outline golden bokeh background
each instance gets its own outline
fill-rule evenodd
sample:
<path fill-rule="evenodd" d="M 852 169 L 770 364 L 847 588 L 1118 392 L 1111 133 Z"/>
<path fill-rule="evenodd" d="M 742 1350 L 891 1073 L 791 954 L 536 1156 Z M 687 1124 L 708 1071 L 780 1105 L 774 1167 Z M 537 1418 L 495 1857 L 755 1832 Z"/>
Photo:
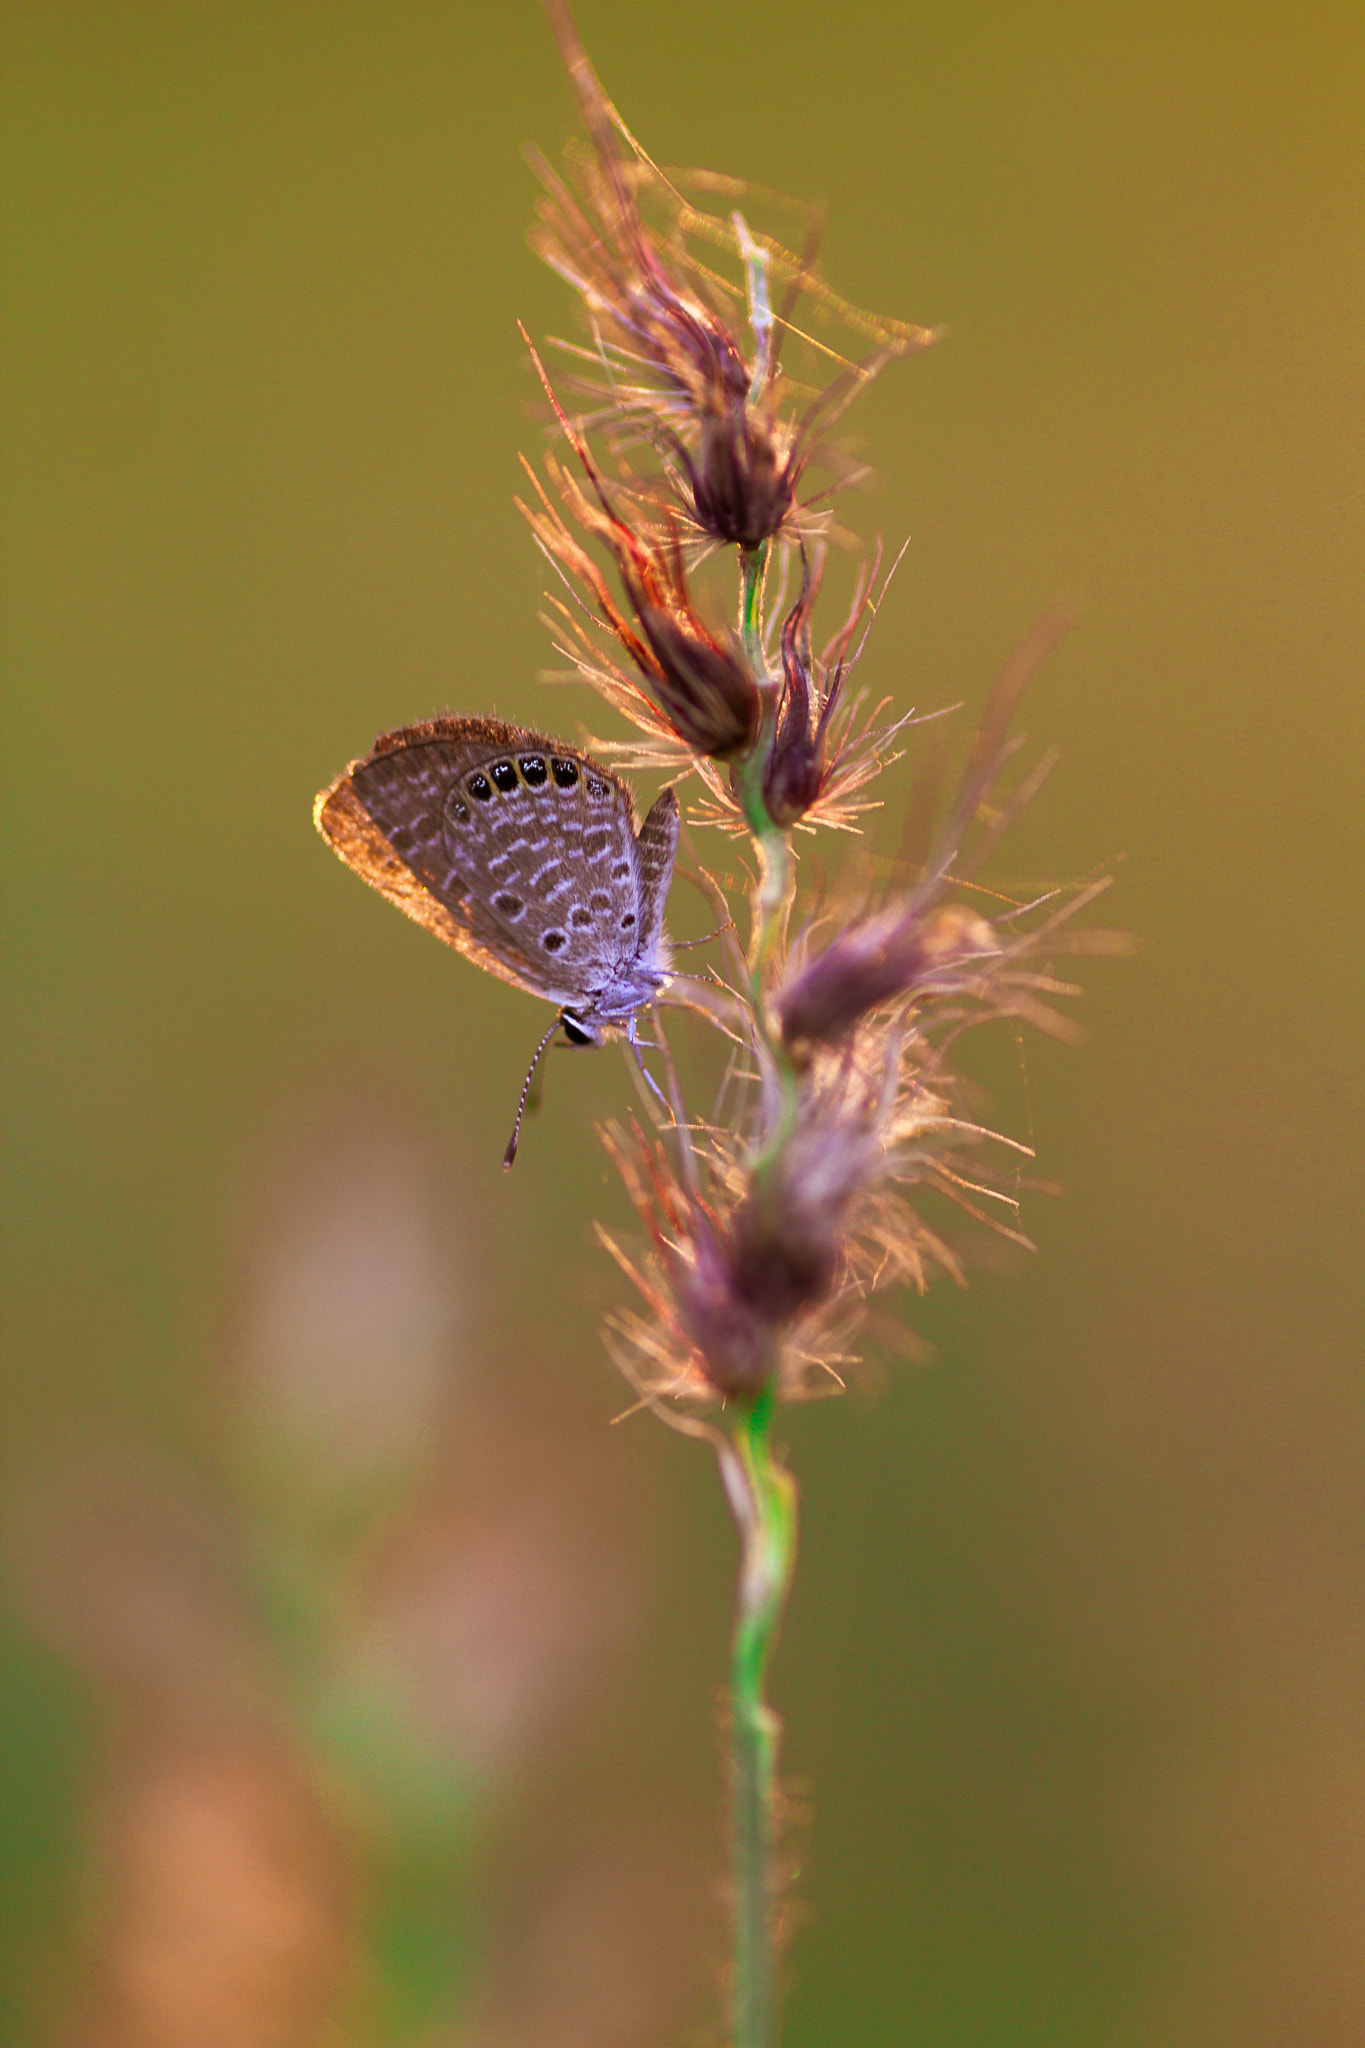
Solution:
<path fill-rule="evenodd" d="M 715 2038 L 721 1848 L 717 1719 L 734 1547 L 706 1454 L 641 1419 L 624 1426 L 596 1324 L 618 1292 L 591 1221 L 620 1211 L 592 1127 L 628 1099 L 618 1057 L 555 1059 L 515 1175 L 497 1165 L 540 1013 L 435 946 L 338 867 L 309 826 L 312 793 L 380 730 L 451 706 L 575 733 L 593 707 L 543 686 L 542 566 L 510 501 L 539 430 L 516 318 L 538 336 L 572 329 L 564 291 L 527 251 L 529 137 L 555 157 L 574 127 L 569 93 L 537 7 L 49 4 L 5 22 L 5 584 L 7 927 L 6 2037 L 136 2048 L 374 2043 L 620 2048 Z M 804 1496 L 803 1563 L 777 1666 L 802 1917 L 789 1972 L 787 2048 L 838 2042 L 1344 2048 L 1365 2038 L 1365 1480 L 1360 1371 L 1360 766 L 1365 539 L 1365 31 L 1350 7 L 885 5 L 646 8 L 582 0 L 578 24 L 608 88 L 657 161 L 706 165 L 829 203 L 826 273 L 853 302 L 950 328 L 942 347 L 890 369 L 856 417 L 881 481 L 848 517 L 910 550 L 869 647 L 868 679 L 903 706 L 980 701 L 994 668 L 1059 589 L 1083 592 L 1084 618 L 1033 690 L 1023 723 L 1063 756 L 1011 855 L 1031 875 L 1118 874 L 1107 909 L 1144 950 L 1086 970 L 1086 1048 L 1003 1047 L 1000 1111 L 1067 1191 L 1027 1211 L 1040 1255 L 906 1312 L 936 1356 L 785 1426 Z"/>

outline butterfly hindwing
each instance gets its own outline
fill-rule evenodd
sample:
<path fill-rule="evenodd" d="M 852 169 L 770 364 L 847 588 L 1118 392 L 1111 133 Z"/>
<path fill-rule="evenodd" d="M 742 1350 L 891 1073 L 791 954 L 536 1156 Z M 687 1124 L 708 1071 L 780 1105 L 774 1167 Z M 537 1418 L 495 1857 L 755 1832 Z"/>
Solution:
<path fill-rule="evenodd" d="M 627 786 L 582 752 L 534 733 L 486 719 L 441 719 L 385 735 L 318 798 L 318 827 L 338 854 L 401 909 L 498 977 L 584 1016 L 613 1021 L 631 1014 L 666 977 L 652 972 L 678 834 L 677 801 L 670 789 L 656 802 L 636 838 L 634 806 Z"/>

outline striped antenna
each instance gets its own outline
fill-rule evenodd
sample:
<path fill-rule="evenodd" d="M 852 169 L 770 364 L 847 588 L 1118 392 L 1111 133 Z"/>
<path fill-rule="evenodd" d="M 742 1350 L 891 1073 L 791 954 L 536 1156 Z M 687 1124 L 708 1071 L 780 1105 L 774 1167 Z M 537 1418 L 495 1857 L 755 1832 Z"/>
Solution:
<path fill-rule="evenodd" d="M 510 1170 L 515 1162 L 522 1123 L 533 1078 L 543 1053 L 558 1029 L 562 1020 L 557 1016 L 538 1045 L 527 1073 L 519 1101 L 512 1133 L 503 1157 L 503 1170 Z"/>

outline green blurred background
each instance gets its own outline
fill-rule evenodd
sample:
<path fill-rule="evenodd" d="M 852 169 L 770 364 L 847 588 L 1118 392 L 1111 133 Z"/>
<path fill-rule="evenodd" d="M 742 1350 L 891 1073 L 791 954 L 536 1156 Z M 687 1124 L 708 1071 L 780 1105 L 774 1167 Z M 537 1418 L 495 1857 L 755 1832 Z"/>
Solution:
<path fill-rule="evenodd" d="M 491 2043 L 608 2048 L 714 2038 L 721 1856 L 718 1713 L 734 1546 L 706 1454 L 644 1420 L 607 1430 L 622 1401 L 596 1332 L 618 1289 L 590 1225 L 620 1210 L 591 1128 L 628 1098 L 617 1057 L 558 1059 L 514 1176 L 497 1165 L 539 1013 L 463 966 L 348 877 L 310 829 L 312 793 L 379 730 L 450 706 L 574 732 L 592 707 L 539 685 L 543 567 L 511 505 L 518 450 L 540 439 L 517 333 L 571 329 L 564 291 L 526 250 L 530 137 L 557 157 L 575 122 L 537 7 L 47 4 L 6 14 L 5 466 L 8 1593 L 5 1626 L 9 2037 L 17 2043 Z M 1118 863 L 1110 917 L 1143 936 L 1136 960 L 1086 969 L 1088 1047 L 1005 1049 L 1002 1111 L 1068 1192 L 1027 1212 L 1041 1255 L 913 1311 L 936 1359 L 786 1425 L 805 1497 L 802 1570 L 777 1669 L 803 1915 L 789 1973 L 788 2048 L 841 2042 L 1323 2048 L 1365 2040 L 1365 1529 L 1360 1368 L 1359 925 L 1365 35 L 1352 7 L 844 5 L 654 8 L 581 0 L 579 26 L 608 88 L 651 153 L 829 200 L 826 273 L 852 301 L 951 329 L 944 346 L 887 372 L 856 420 L 881 482 L 847 516 L 910 550 L 868 656 L 870 680 L 905 706 L 980 700 L 993 669 L 1059 588 L 1080 587 L 1085 616 L 1034 690 L 1024 723 L 1063 758 L 1017 845 L 1027 869 L 1069 879 Z"/>

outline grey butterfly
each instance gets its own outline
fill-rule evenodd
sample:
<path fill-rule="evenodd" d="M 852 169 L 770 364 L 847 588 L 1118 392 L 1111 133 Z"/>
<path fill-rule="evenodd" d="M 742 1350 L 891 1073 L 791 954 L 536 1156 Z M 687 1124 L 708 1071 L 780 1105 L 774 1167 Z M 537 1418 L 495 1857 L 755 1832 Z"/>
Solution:
<path fill-rule="evenodd" d="M 673 972 L 662 920 L 678 843 L 679 807 L 672 787 L 661 792 L 637 832 L 632 794 L 623 782 L 579 750 L 535 733 L 483 718 L 441 718 L 386 734 L 318 796 L 314 813 L 318 829 L 339 856 L 398 907 L 489 972 L 559 1006 L 559 1023 L 572 1044 L 601 1044 L 605 1029 L 623 1026 L 633 1042 L 636 1013 L 660 993 Z"/>

